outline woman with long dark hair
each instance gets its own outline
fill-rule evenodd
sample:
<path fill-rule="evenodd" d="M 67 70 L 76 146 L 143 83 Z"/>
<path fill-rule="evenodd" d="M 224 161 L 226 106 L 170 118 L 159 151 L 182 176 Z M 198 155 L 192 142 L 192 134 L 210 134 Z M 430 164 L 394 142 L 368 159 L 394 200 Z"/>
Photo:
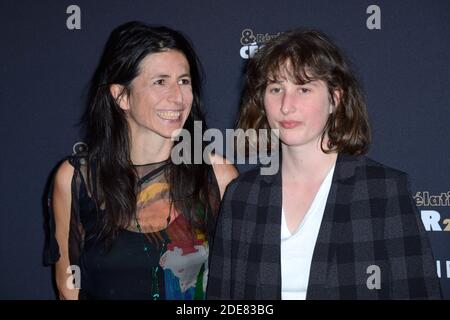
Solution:
<path fill-rule="evenodd" d="M 177 130 L 184 129 L 193 136 L 195 122 L 205 128 L 200 95 L 201 82 L 197 57 L 188 41 L 178 32 L 165 27 L 154 27 L 138 22 L 130 22 L 116 28 L 111 34 L 91 83 L 87 110 L 84 116 L 88 151 L 68 157 L 56 172 L 51 202 L 51 228 L 52 232 L 47 252 L 47 263 L 55 263 L 56 282 L 61 299 L 204 299 L 208 269 L 208 242 L 212 236 L 221 195 L 229 181 L 237 176 L 237 171 L 221 157 L 213 154 L 200 164 L 174 162 L 171 155 Z M 191 150 L 183 151 L 193 156 L 195 151 L 192 143 Z M 68 268 L 75 271 L 70 280 L 67 272 Z M 76 279 L 75 285 L 71 287 L 71 281 Z"/>
<path fill-rule="evenodd" d="M 244 129 L 276 129 L 280 142 L 280 148 L 272 151 L 281 153 L 280 171 L 273 175 L 263 175 L 254 170 L 245 173 L 230 184 L 222 203 L 211 253 L 210 276 L 208 286 L 208 299 L 439 299 L 441 295 L 433 257 L 427 236 L 409 189 L 406 173 L 385 166 L 364 156 L 370 144 L 370 132 L 366 106 L 359 84 L 339 48 L 324 34 L 314 30 L 300 29 L 286 32 L 266 43 L 249 62 L 246 75 L 246 88 L 237 127 Z M 257 141 L 256 144 L 270 142 L 269 147 L 274 145 L 273 141 Z"/>

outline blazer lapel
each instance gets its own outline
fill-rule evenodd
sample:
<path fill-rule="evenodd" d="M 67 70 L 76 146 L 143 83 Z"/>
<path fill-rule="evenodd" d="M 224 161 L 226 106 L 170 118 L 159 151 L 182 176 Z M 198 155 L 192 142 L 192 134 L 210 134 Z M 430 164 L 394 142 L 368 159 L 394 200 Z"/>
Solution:
<path fill-rule="evenodd" d="M 347 221 L 350 213 L 342 208 L 347 208 L 352 194 L 350 189 L 354 186 L 349 180 L 354 176 L 357 163 L 357 158 L 353 156 L 345 154 L 339 154 L 336 163 L 331 186 L 318 236 L 313 255 L 310 271 L 307 294 L 307 299 L 335 299 L 337 294 L 339 294 L 329 289 L 336 286 L 332 284 L 338 283 L 337 274 L 337 266 L 336 247 L 343 237 L 351 237 L 351 234 L 343 234 L 337 226 L 336 222 Z"/>
<path fill-rule="evenodd" d="M 259 235 L 258 239 L 264 239 L 264 243 L 262 246 L 261 260 L 264 263 L 260 265 L 258 275 L 259 279 L 258 282 L 263 284 L 257 288 L 256 299 L 281 299 L 281 253 L 280 249 L 281 241 L 281 216 L 282 194 L 281 167 L 275 175 L 270 175 L 262 176 L 262 182 L 259 198 L 259 203 L 264 205 L 260 206 L 258 210 L 257 221 L 257 226 Z"/>

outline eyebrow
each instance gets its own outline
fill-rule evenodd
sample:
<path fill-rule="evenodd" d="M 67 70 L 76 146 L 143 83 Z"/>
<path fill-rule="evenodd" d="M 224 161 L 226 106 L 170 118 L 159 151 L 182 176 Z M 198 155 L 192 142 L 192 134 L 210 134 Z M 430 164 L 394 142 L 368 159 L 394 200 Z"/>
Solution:
<path fill-rule="evenodd" d="M 268 79 L 267 82 L 269 84 L 278 84 L 282 83 L 287 80 L 284 78 L 283 78 L 276 79 Z M 319 86 L 318 80 L 312 80 L 302 84 L 298 84 L 301 85 L 311 85 L 315 87 Z"/>
<path fill-rule="evenodd" d="M 309 85 L 307 84 L 317 87 L 319 85 L 318 80 L 312 80 L 310 81 L 305 83 L 304 85 Z"/>
<path fill-rule="evenodd" d="M 151 79 L 158 78 L 169 78 L 172 76 L 165 74 L 157 74 L 153 76 L 152 75 Z M 189 78 L 192 76 L 188 73 L 185 73 L 181 75 L 178 78 L 190 77 Z"/>
<path fill-rule="evenodd" d="M 281 78 L 275 79 L 270 79 L 270 78 L 266 81 L 269 83 L 278 83 L 278 84 L 283 82 L 287 80 L 283 78 L 279 79 Z"/>

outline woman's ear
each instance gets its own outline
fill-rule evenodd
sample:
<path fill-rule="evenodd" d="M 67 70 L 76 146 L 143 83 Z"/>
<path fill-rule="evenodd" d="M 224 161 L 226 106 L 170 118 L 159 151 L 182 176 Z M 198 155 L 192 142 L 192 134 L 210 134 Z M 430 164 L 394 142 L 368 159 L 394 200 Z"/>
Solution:
<path fill-rule="evenodd" d="M 115 100 L 116 102 L 122 110 L 126 111 L 130 109 L 128 95 L 124 86 L 119 84 L 111 84 L 109 88 L 111 94 Z"/>
<path fill-rule="evenodd" d="M 330 106 L 330 114 L 334 112 L 339 105 L 341 100 L 342 94 L 342 90 L 340 89 L 335 89 L 333 93 L 333 98 L 331 99 Z"/>

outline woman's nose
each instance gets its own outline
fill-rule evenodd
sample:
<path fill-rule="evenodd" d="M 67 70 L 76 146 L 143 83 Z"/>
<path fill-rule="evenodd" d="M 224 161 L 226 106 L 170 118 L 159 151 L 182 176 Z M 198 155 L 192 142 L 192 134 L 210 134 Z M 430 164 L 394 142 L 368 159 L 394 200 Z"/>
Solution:
<path fill-rule="evenodd" d="M 169 97 L 169 101 L 179 104 L 182 104 L 183 102 L 183 95 L 182 90 L 179 84 L 177 83 L 173 85 L 172 85 L 170 89 Z"/>
<path fill-rule="evenodd" d="M 296 105 L 296 100 L 293 94 L 289 92 L 285 92 L 282 98 L 281 103 L 281 107 L 280 109 L 281 113 L 282 113 L 286 115 L 294 111 L 295 111 Z"/>

